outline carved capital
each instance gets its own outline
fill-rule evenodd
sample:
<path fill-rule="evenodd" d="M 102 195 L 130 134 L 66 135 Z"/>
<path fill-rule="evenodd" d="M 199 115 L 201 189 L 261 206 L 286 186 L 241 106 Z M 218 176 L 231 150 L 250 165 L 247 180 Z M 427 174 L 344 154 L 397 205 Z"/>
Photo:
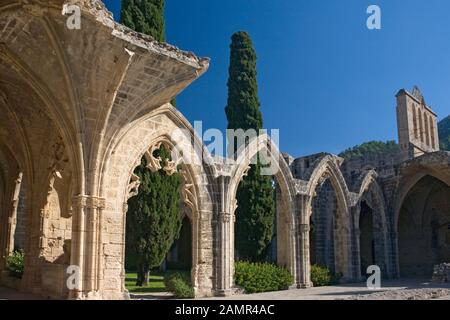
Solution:
<path fill-rule="evenodd" d="M 233 215 L 227 212 L 221 212 L 219 216 L 219 221 L 223 223 L 230 223 L 233 219 Z"/>
<path fill-rule="evenodd" d="M 310 231 L 310 225 L 308 224 L 300 224 L 299 227 L 300 232 L 302 233 L 306 233 Z"/>
<path fill-rule="evenodd" d="M 136 174 L 132 174 L 129 185 L 127 187 L 127 200 L 134 196 L 138 195 L 140 183 L 140 178 Z"/>
<path fill-rule="evenodd" d="M 106 206 L 106 202 L 104 198 L 97 197 L 93 196 L 75 196 L 77 197 L 73 197 L 72 204 L 74 208 L 82 209 L 86 208 L 93 209 L 104 209 Z"/>

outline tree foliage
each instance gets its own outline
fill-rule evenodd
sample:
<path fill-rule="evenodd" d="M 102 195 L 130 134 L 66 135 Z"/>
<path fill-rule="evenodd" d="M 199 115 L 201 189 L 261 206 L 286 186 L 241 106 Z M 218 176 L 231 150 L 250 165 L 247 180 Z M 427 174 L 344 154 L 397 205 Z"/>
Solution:
<path fill-rule="evenodd" d="M 441 150 L 450 151 L 450 116 L 449 116 L 444 119 L 438 123 L 438 127 L 440 142 L 440 146 Z"/>
<path fill-rule="evenodd" d="M 152 36 L 156 40 L 160 42 L 165 41 L 164 10 L 164 0 L 122 0 L 121 17 L 121 23 L 130 28 L 138 32 Z"/>
<path fill-rule="evenodd" d="M 261 175 L 261 163 L 252 164 L 248 174 L 239 185 L 236 197 L 238 204 L 236 214 L 235 245 L 240 257 L 251 261 L 262 260 L 265 256 L 266 250 L 271 241 L 273 235 L 275 210 L 274 205 L 274 192 L 272 177 Z M 252 129 L 258 130 L 263 127 L 263 123 L 258 94 L 256 64 L 256 54 L 250 36 L 245 32 L 237 32 L 232 37 L 231 45 L 228 87 L 228 102 L 225 110 L 228 121 L 228 129 L 241 129 L 245 130 Z"/>
<path fill-rule="evenodd" d="M 141 184 L 139 188 L 139 194 L 128 201 L 127 226 L 126 231 L 127 255 L 134 255 L 136 258 L 138 277 L 137 285 L 145 285 L 148 281 L 148 274 L 150 269 L 161 265 L 170 249 L 174 241 L 178 238 L 182 223 L 180 212 L 180 199 L 179 190 L 181 183 L 181 176 L 177 173 L 169 177 L 163 170 L 153 173 L 148 169 L 146 159 L 142 158 L 141 163 L 135 170 L 135 174 L 140 178 Z M 169 158 L 170 152 L 163 147 L 154 156 L 161 156 L 164 163 Z"/>
<path fill-rule="evenodd" d="M 395 153 L 400 151 L 398 144 L 394 141 L 380 142 L 382 141 L 370 141 L 350 148 L 339 154 L 340 157 L 347 159 L 358 158 L 372 155 L 390 153 Z"/>

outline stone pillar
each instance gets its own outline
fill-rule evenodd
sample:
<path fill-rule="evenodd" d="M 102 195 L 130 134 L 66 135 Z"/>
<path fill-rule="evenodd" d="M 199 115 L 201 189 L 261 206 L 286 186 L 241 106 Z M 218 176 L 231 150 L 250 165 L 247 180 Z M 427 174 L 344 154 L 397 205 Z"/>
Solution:
<path fill-rule="evenodd" d="M 297 225 L 294 221 L 290 221 L 286 223 L 288 230 L 286 230 L 287 235 L 287 243 L 282 244 L 286 246 L 287 264 L 287 267 L 293 277 L 294 281 L 293 288 L 297 288 L 299 283 L 298 280 L 298 274 L 297 257 L 299 248 L 296 239 L 298 238 Z"/>
<path fill-rule="evenodd" d="M 297 200 L 299 211 L 300 222 L 297 227 L 296 237 L 297 241 L 296 246 L 298 249 L 296 250 L 297 254 L 297 288 L 308 288 L 313 286 L 311 279 L 310 245 L 309 240 L 310 225 L 309 224 L 309 218 L 311 214 L 311 197 L 306 195 L 299 195 Z"/>
<path fill-rule="evenodd" d="M 79 275 L 79 282 L 77 288 L 70 291 L 70 298 L 75 299 L 94 299 L 98 297 L 99 283 L 99 272 L 101 243 L 100 234 L 102 212 L 105 206 L 105 201 L 101 198 L 93 196 L 76 196 L 73 200 L 73 222 L 71 252 L 71 265 L 78 267 Z"/>
<path fill-rule="evenodd" d="M 361 266 L 361 257 L 360 240 L 361 232 L 359 228 L 360 220 L 360 216 L 361 208 L 359 204 L 357 204 L 349 209 L 350 213 L 351 221 L 350 226 L 353 226 L 350 231 L 351 232 L 350 237 L 351 245 L 350 243 L 351 251 L 351 257 L 350 261 L 352 265 L 352 273 L 354 280 L 358 281 L 362 281 Z"/>
<path fill-rule="evenodd" d="M 233 282 L 234 272 L 234 210 L 236 206 L 236 202 L 232 203 L 228 198 L 228 194 L 230 187 L 230 176 L 218 176 L 220 195 L 219 193 L 220 205 L 220 211 L 218 215 L 218 245 L 217 243 L 218 251 L 217 284 L 216 291 L 217 295 L 222 296 L 227 296 L 233 294 L 234 280 Z"/>
<path fill-rule="evenodd" d="M 220 255 L 219 278 L 219 285 L 217 291 L 220 296 L 227 296 L 232 294 L 232 290 L 234 285 L 233 281 L 234 271 L 234 228 L 233 224 L 234 224 L 233 218 L 231 214 L 226 212 L 221 212 L 219 216 L 220 244 Z"/>
<path fill-rule="evenodd" d="M 390 255 L 391 259 L 390 260 L 392 277 L 395 278 L 399 278 L 401 275 L 400 265 L 399 258 L 398 234 L 398 232 L 394 230 L 391 234 L 391 239 L 390 243 L 391 251 Z"/>
<path fill-rule="evenodd" d="M 17 178 L 14 182 L 12 190 L 10 189 L 12 193 L 6 193 L 13 196 L 8 201 L 8 197 L 4 199 L 5 203 L 4 205 L 5 211 L 3 214 L 3 221 L 4 227 L 1 244 L 2 251 L 0 259 L 3 259 L 3 257 L 8 257 L 14 250 L 15 245 L 14 243 L 14 239 L 17 220 L 17 210 L 18 206 L 20 189 L 22 181 L 22 173 L 20 172 Z M 4 261 L 1 261 L 2 267 L 4 266 Z"/>
<path fill-rule="evenodd" d="M 299 264 L 297 269 L 298 271 L 298 288 L 307 288 L 312 287 L 311 276 L 310 278 L 311 269 L 309 245 L 309 236 L 310 228 L 309 224 L 300 224 L 298 228 L 299 233 L 298 240 L 298 245 L 300 249 L 299 252 Z"/>
<path fill-rule="evenodd" d="M 128 291 L 125 286 L 126 270 L 125 271 L 126 250 L 126 231 L 124 231 L 123 234 L 122 239 L 123 243 L 122 250 L 122 264 L 121 275 L 120 277 L 121 281 L 120 285 L 123 291 L 123 293 L 124 299 L 128 300 L 130 299 L 130 295 Z M 126 218 L 128 210 L 128 204 L 126 201 L 123 205 L 123 223 L 124 229 L 126 226 Z"/>
<path fill-rule="evenodd" d="M 359 228 L 360 227 L 355 226 L 353 234 L 354 234 L 354 249 L 353 254 L 354 260 L 353 258 L 354 270 L 354 276 L 357 281 L 362 281 L 363 279 L 361 271 L 361 259 L 360 240 L 361 232 Z"/>

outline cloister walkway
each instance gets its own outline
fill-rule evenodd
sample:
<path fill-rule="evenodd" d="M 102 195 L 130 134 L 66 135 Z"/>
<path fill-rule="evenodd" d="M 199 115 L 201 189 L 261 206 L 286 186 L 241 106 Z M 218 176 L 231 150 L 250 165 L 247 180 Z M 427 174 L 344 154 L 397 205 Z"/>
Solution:
<path fill-rule="evenodd" d="M 233 300 L 337 300 L 353 298 L 356 296 L 378 293 L 383 293 L 384 299 L 395 299 L 395 297 L 403 297 L 407 298 L 409 292 L 414 291 L 415 295 L 419 294 L 424 295 L 441 291 L 448 290 L 448 294 L 439 297 L 438 300 L 450 300 L 450 283 L 431 283 L 425 280 L 415 279 L 397 279 L 393 280 L 383 280 L 381 286 L 383 287 L 379 290 L 370 290 L 366 287 L 366 283 L 351 284 L 323 287 L 317 287 L 305 289 L 298 289 L 274 292 L 244 295 L 237 295 L 224 298 L 208 298 L 216 300 L 218 299 Z M 383 296 L 378 294 L 377 299 Z"/>

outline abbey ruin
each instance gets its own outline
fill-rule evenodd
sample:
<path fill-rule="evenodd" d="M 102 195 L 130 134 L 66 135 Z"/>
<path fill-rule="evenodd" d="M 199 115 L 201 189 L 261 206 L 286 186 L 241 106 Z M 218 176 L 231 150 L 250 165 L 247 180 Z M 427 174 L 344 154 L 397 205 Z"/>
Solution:
<path fill-rule="evenodd" d="M 139 182 L 132 173 L 144 155 L 149 158 L 149 170 L 159 170 L 162 163 L 153 157 L 152 150 L 162 144 L 172 148 L 176 145 L 171 133 L 176 129 L 185 129 L 193 142 L 211 160 L 180 164 L 184 182 L 181 192 L 192 226 L 192 281 L 197 297 L 231 295 L 234 291 L 234 218 L 236 189 L 248 169 L 249 159 L 243 156 L 226 162 L 209 155 L 187 120 L 168 102 L 208 69 L 209 61 L 116 24 L 100 0 L 1 0 L 0 8 L 0 284 L 9 283 L 4 260 L 16 247 L 25 250 L 25 266 L 23 278 L 15 284 L 17 289 L 46 297 L 68 299 L 126 299 L 128 295 L 124 285 L 125 220 L 128 199 L 139 192 Z M 268 136 L 250 142 L 247 151 L 252 156 L 263 150 L 279 166 L 275 178 L 277 190 L 277 263 L 288 268 L 294 277 L 296 289 L 310 287 L 310 264 L 320 263 L 341 274 L 343 283 L 361 281 L 366 265 L 379 265 L 385 278 L 422 276 L 431 277 L 433 265 L 450 261 L 450 153 L 439 151 L 436 116 L 426 103 L 419 89 L 400 90 L 396 97 L 400 152 L 346 161 L 332 154 L 318 154 L 294 159 L 288 155 L 271 152 L 276 148 Z M 66 28 L 67 16 L 62 14 L 64 3 L 77 4 L 82 10 L 82 25 L 80 31 Z M 80 283 L 74 287 L 67 286 L 68 269 L 71 265 L 79 268 Z M 186 147 L 185 154 L 193 151 Z"/>

